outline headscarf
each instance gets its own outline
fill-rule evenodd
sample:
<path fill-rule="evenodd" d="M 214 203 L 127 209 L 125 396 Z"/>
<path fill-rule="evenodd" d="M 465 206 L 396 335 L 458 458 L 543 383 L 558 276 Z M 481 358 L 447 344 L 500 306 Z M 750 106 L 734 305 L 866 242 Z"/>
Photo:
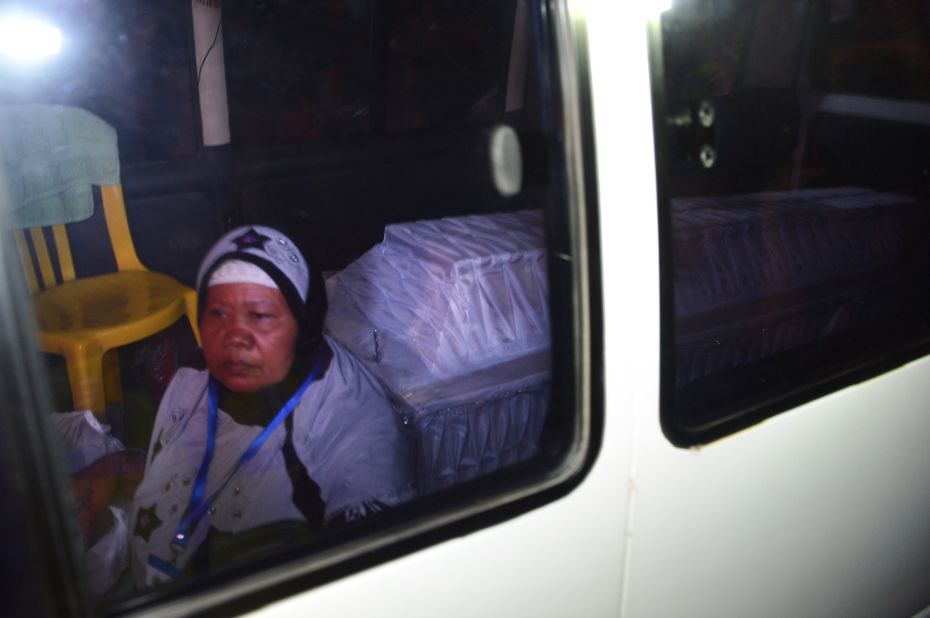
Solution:
<path fill-rule="evenodd" d="M 299 351 L 306 352 L 316 347 L 322 339 L 322 327 L 327 307 L 325 287 L 320 273 L 304 256 L 293 241 L 278 230 L 263 225 L 250 225 L 235 228 L 224 235 L 211 247 L 202 262 L 197 275 L 198 317 L 202 315 L 207 288 L 221 283 L 253 283 L 279 289 L 298 324 L 297 346 Z"/>

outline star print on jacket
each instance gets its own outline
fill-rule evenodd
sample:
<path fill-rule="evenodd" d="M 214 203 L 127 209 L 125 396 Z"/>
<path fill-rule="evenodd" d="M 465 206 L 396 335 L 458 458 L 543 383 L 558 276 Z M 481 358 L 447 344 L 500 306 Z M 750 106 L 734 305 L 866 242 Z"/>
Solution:
<path fill-rule="evenodd" d="M 147 542 L 150 540 L 151 533 L 162 524 L 156 513 L 157 503 L 145 508 L 140 507 L 137 512 L 135 527 L 133 533 L 134 536 L 139 536 Z"/>

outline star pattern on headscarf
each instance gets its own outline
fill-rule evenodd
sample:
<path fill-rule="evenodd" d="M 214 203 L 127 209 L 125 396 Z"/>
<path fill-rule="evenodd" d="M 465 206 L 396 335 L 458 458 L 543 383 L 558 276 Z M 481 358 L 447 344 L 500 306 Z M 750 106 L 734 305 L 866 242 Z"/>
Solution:
<path fill-rule="evenodd" d="M 241 235 L 233 239 L 232 241 L 236 246 L 239 251 L 251 248 L 263 249 L 266 242 L 272 240 L 268 237 L 258 232 L 253 228 L 250 228 Z"/>

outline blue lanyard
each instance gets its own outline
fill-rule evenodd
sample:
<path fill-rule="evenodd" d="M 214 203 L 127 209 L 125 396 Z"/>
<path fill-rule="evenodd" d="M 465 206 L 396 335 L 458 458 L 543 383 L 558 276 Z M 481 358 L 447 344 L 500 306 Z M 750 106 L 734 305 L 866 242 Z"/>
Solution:
<path fill-rule="evenodd" d="M 196 527 L 202 517 L 235 475 L 261 448 L 275 429 L 292 413 L 304 393 L 316 378 L 323 361 L 323 355 L 320 354 L 316 363 L 305 381 L 282 407 L 270 423 L 252 442 L 220 485 L 208 498 L 204 499 L 208 474 L 215 448 L 218 419 L 217 407 L 219 388 L 217 383 L 211 376 L 209 380 L 208 395 L 208 427 L 205 453 L 196 480 L 186 512 L 178 525 L 172 546 L 177 551 L 184 550 L 187 546 L 191 533 Z"/>

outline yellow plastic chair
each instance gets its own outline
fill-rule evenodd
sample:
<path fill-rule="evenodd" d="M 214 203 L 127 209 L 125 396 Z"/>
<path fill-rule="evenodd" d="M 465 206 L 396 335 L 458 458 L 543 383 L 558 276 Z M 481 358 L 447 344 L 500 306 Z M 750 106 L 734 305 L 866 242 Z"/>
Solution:
<path fill-rule="evenodd" d="M 121 184 L 99 186 L 99 193 L 109 238 L 117 266 L 117 272 L 76 279 L 71 247 L 65 225 L 59 224 L 14 231 L 28 283 L 34 294 L 39 330 L 39 345 L 44 352 L 61 355 L 65 358 L 75 409 L 89 409 L 102 416 L 107 402 L 119 401 L 121 397 L 117 348 L 143 339 L 166 328 L 185 314 L 199 344 L 199 335 L 196 325 L 196 291 L 168 276 L 147 270 L 138 259 L 132 240 L 126 215 Z M 57 274 L 49 248 L 48 237 L 52 240 L 58 265 Z"/>

